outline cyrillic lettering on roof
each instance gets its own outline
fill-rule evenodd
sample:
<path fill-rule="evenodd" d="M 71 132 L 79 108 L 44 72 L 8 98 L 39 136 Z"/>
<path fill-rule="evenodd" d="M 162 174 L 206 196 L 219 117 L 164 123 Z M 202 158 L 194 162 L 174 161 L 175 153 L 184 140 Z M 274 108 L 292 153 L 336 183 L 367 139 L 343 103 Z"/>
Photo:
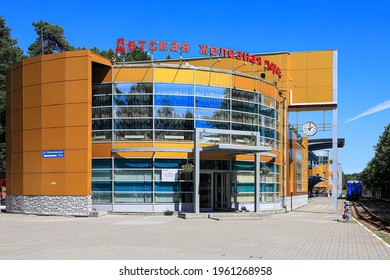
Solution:
<path fill-rule="evenodd" d="M 189 50 L 189 44 L 187 43 L 182 43 L 181 46 L 181 52 L 187 52 L 188 54 Z"/>
<path fill-rule="evenodd" d="M 116 49 L 116 53 L 117 55 L 119 51 L 120 52 L 126 53 L 125 44 L 125 39 L 123 38 L 118 38 L 117 40 Z"/>
<path fill-rule="evenodd" d="M 151 40 L 153 41 L 150 41 L 148 45 L 150 51 L 151 50 L 152 51 L 157 50 L 157 47 L 155 46 L 157 43 L 158 42 Z"/>
<path fill-rule="evenodd" d="M 177 52 L 179 51 L 179 47 L 177 42 L 172 42 L 170 47 L 170 51 Z"/>
<path fill-rule="evenodd" d="M 138 41 L 138 42 L 140 46 L 140 50 L 144 50 L 145 49 L 144 46 L 146 43 L 146 41 L 145 40 L 142 40 Z"/>
<path fill-rule="evenodd" d="M 167 42 L 159 42 L 159 50 L 162 51 L 168 51 L 167 48 Z"/>
<path fill-rule="evenodd" d="M 207 52 L 208 46 L 200 45 L 199 44 L 200 50 L 200 54 L 204 54 L 208 55 L 208 50 Z"/>
<path fill-rule="evenodd" d="M 224 57 L 228 56 L 227 55 L 226 51 L 227 53 L 227 49 L 226 48 L 222 48 L 221 46 L 220 51 L 220 52 L 219 56 Z"/>
<path fill-rule="evenodd" d="M 136 42 L 132 41 L 129 41 L 128 46 L 129 51 L 134 51 L 135 50 L 137 45 L 136 46 Z"/>

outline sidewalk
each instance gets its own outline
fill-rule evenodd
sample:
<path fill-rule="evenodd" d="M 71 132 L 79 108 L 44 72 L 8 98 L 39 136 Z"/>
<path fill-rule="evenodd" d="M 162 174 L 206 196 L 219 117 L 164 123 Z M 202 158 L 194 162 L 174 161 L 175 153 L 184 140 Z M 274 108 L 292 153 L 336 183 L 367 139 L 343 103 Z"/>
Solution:
<path fill-rule="evenodd" d="M 129 259 L 152 259 L 183 260 L 226 259 L 307 260 L 390 260 L 390 247 L 385 245 L 372 234 L 352 219 L 347 223 L 337 221 L 338 215 L 332 213 L 332 202 L 330 198 L 313 198 L 308 205 L 291 212 L 252 220 L 224 219 L 220 221 L 209 219 L 180 219 L 174 216 L 154 216 L 108 215 L 96 218 L 55 217 L 0 213 L 0 259 L 68 259 L 72 260 L 91 259 L 110 259 L 114 260 Z"/>

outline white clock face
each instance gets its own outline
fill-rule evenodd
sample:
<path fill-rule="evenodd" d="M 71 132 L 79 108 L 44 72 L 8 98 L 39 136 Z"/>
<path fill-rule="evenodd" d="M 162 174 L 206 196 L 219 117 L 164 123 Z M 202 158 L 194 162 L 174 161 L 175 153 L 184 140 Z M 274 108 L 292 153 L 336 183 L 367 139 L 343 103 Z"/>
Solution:
<path fill-rule="evenodd" d="M 308 121 L 310 122 L 306 122 L 303 126 L 302 130 L 306 135 L 311 136 L 315 135 L 317 132 L 317 126 L 314 122 Z"/>

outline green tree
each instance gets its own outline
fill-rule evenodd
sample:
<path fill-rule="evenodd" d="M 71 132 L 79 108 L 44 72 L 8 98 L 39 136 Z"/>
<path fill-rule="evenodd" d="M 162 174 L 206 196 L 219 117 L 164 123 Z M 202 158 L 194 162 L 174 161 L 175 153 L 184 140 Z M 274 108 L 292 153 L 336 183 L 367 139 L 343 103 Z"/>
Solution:
<path fill-rule="evenodd" d="M 375 152 L 374 156 L 368 164 L 361 174 L 364 186 L 376 193 L 381 195 L 382 198 L 390 198 L 390 133 L 390 124 L 388 124 L 383 133 L 379 138 L 378 144 L 374 146 Z"/>
<path fill-rule="evenodd" d="M 29 57 L 33 57 L 45 54 L 51 54 L 66 51 L 74 50 L 75 48 L 69 44 L 65 37 L 63 28 L 57 25 L 53 25 L 45 21 L 41 20 L 38 22 L 33 22 L 34 29 L 38 37 L 36 39 L 28 48 Z"/>
<path fill-rule="evenodd" d="M 11 34 L 11 29 L 6 26 L 6 22 L 4 18 L 0 16 L 0 171 L 4 173 L 6 166 L 6 158 L 5 160 L 6 152 L 5 127 L 6 104 L 5 100 L 6 92 L 6 71 L 10 66 L 24 58 L 22 49 L 16 46 L 18 40 L 12 39 Z"/>

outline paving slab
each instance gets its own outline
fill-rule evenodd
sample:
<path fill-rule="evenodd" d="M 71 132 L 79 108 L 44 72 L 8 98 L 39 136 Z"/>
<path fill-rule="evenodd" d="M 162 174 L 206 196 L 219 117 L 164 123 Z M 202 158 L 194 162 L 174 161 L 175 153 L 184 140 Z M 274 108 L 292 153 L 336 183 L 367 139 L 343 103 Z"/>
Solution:
<path fill-rule="evenodd" d="M 25 215 L 2 213 L 0 217 L 0 259 L 19 260 L 54 260 L 150 260 L 154 259 L 169 260 L 211 260 L 236 259 L 240 260 L 251 259 L 276 260 L 390 260 L 390 248 L 361 225 L 352 219 L 348 223 L 337 221 L 341 216 L 332 212 L 332 198 L 315 198 L 309 200 L 309 204 L 288 213 L 264 216 L 260 219 L 223 219 L 217 220 L 205 218 L 193 219 L 181 219 L 176 216 L 107 215 L 98 217 L 66 217 Z"/>

